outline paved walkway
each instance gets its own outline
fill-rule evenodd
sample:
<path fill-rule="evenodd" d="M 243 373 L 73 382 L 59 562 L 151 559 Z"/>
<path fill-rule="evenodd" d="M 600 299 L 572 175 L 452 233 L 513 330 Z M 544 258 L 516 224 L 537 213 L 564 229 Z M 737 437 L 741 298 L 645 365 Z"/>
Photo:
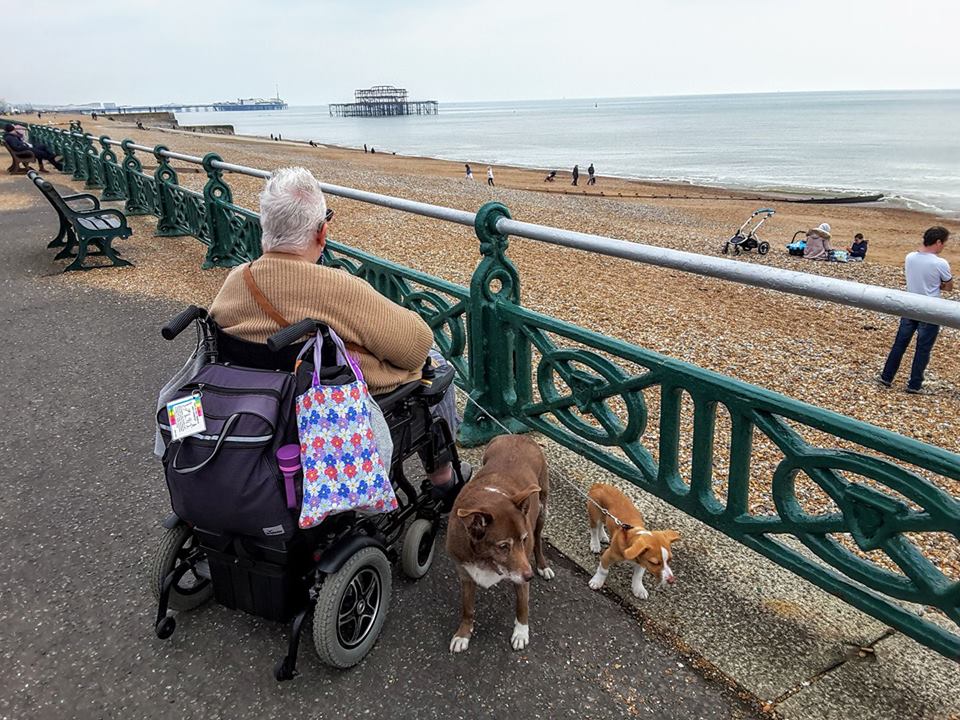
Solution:
<path fill-rule="evenodd" d="M 610 599 L 587 589 L 585 572 L 555 554 L 556 580 L 534 582 L 530 648 L 521 654 L 509 650 L 513 594 L 501 587 L 482 593 L 478 605 L 478 629 L 467 654 L 454 657 L 446 649 L 458 617 L 458 586 L 452 566 L 442 552 L 432 572 L 415 584 L 395 575 L 392 607 L 378 645 L 358 668 L 339 673 L 321 666 L 305 637 L 298 680 L 279 685 L 272 679 L 272 664 L 285 651 L 285 627 L 211 605 L 179 618 L 176 634 L 167 642 L 152 636 L 153 601 L 148 589 L 148 566 L 169 502 L 158 463 L 152 455 L 154 393 L 187 353 L 188 341 L 164 343 L 157 330 L 180 307 L 66 284 L 45 245 L 56 226 L 50 209 L 37 203 L 27 209 L 0 211 L 4 256 L 0 269 L 0 364 L 4 369 L 4 411 L 0 417 L 0 534 L 5 546 L 0 558 L 0 719 L 369 717 L 412 718 L 742 718 L 756 714 L 719 684 L 705 678 Z M 0 191 L 25 189 L 4 178 Z"/>

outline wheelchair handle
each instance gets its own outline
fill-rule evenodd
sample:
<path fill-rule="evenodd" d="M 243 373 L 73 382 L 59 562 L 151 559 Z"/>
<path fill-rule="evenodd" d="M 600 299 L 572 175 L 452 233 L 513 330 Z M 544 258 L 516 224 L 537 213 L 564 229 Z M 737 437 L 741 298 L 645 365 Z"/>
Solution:
<path fill-rule="evenodd" d="M 193 322 L 198 319 L 203 319 L 207 317 L 207 311 L 195 305 L 191 305 L 171 319 L 161 330 L 162 337 L 167 340 L 172 340 L 176 337 L 187 327 Z"/>
<path fill-rule="evenodd" d="M 316 331 L 321 323 L 315 320 L 310 319 L 306 319 L 283 328 L 268 338 L 267 345 L 271 352 L 276 352 L 296 342 L 305 335 Z"/>

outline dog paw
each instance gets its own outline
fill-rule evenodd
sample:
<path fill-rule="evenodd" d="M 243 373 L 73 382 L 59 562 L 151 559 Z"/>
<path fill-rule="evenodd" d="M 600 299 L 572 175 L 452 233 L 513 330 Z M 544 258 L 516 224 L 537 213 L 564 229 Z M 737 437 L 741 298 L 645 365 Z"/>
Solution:
<path fill-rule="evenodd" d="M 588 584 L 590 588 L 594 590 L 598 590 L 602 588 L 605 582 L 605 576 L 594 575 L 590 580 Z"/>
<path fill-rule="evenodd" d="M 649 598 L 649 593 L 643 585 L 642 583 L 633 583 L 631 589 L 634 596 L 641 600 L 645 600 Z"/>
<path fill-rule="evenodd" d="M 540 576 L 546 580 L 550 580 L 555 577 L 555 573 L 553 569 L 549 567 L 542 568 L 537 568 L 537 571 Z"/>
<path fill-rule="evenodd" d="M 514 650 L 521 650 L 527 647 L 529 643 L 529 626 L 515 621 L 515 625 L 511 639 L 511 645 Z"/>
<path fill-rule="evenodd" d="M 455 635 L 451 640 L 449 648 L 451 653 L 459 653 L 468 649 L 470 638 Z"/>
<path fill-rule="evenodd" d="M 590 551 L 593 553 L 597 553 L 601 552 L 601 543 L 599 538 L 595 536 L 592 536 L 590 542 Z"/>

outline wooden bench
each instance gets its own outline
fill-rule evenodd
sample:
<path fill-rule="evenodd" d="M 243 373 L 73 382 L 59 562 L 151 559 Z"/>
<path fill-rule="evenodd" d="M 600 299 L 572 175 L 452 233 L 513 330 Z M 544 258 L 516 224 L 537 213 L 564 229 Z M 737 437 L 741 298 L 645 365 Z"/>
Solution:
<path fill-rule="evenodd" d="M 65 268 L 63 272 L 117 266 L 132 266 L 131 262 L 119 257 L 120 252 L 112 248 L 112 239 L 130 237 L 133 233 L 122 212 L 109 208 L 101 208 L 99 199 L 89 193 L 61 196 L 52 184 L 41 178 L 37 172 L 30 170 L 27 175 L 57 212 L 61 224 L 57 236 L 48 244 L 48 248 L 63 247 L 54 259 L 75 257 L 74 261 Z M 113 265 L 84 265 L 85 258 L 103 256 L 110 260 Z M 94 207 L 87 209 L 78 209 L 71 207 L 71 203 L 83 200 L 91 202 Z M 98 250 L 93 252 L 87 248 L 91 244 Z"/>
<path fill-rule="evenodd" d="M 28 172 L 30 163 L 35 161 L 39 162 L 32 152 L 28 150 L 16 151 L 9 147 L 5 141 L 2 141 L 3 146 L 6 148 L 11 157 L 12 163 L 7 172 L 11 174 L 22 174 Z M 41 167 L 41 171 L 46 171 Z"/>

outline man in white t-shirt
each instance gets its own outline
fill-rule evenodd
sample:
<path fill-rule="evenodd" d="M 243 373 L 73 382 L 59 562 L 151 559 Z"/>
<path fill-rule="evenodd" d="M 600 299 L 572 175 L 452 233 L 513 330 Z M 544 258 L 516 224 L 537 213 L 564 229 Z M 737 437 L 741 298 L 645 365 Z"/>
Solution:
<path fill-rule="evenodd" d="M 919 250 L 909 253 L 905 260 L 905 272 L 908 292 L 916 293 L 939 298 L 942 290 L 950 291 L 954 288 L 950 266 L 940 255 L 949 237 L 949 231 L 940 225 L 928 229 L 923 235 L 923 245 Z M 917 333 L 917 342 L 907 387 L 907 393 L 920 393 L 924 377 L 924 372 L 929 362 L 931 350 L 937 338 L 940 327 L 935 324 L 922 322 L 908 318 L 901 318 L 897 334 L 879 379 L 881 384 L 890 387 L 901 363 L 902 358 L 915 332 Z"/>

